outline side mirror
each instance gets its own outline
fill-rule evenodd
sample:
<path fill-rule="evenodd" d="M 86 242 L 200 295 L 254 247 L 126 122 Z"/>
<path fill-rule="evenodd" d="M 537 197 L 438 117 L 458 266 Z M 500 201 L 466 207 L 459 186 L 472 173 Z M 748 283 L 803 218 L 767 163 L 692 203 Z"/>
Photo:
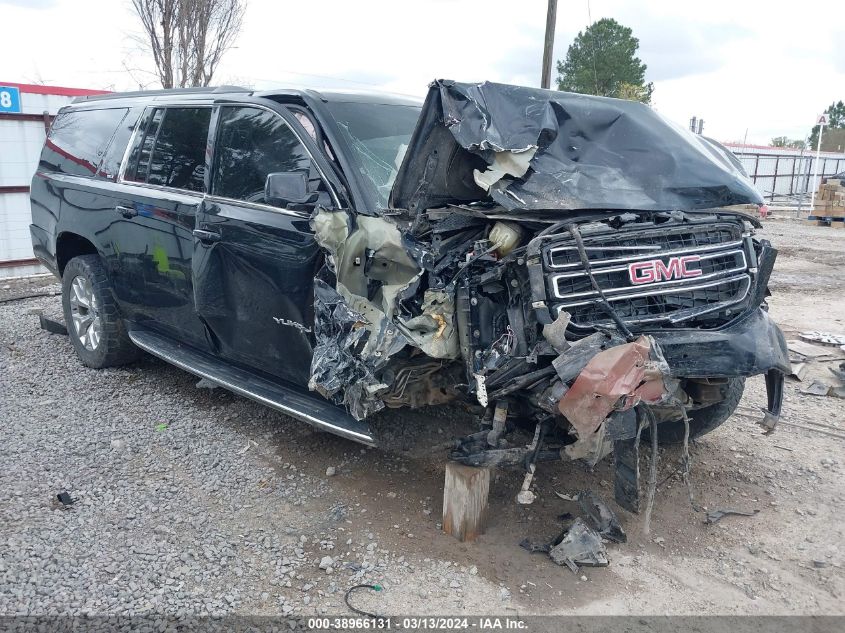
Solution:
<path fill-rule="evenodd" d="M 267 204 L 275 206 L 284 207 L 291 205 L 311 204 L 317 201 L 319 197 L 318 192 L 308 192 L 307 171 L 293 171 L 291 172 L 278 172 L 268 174 L 265 183 L 265 200 Z"/>

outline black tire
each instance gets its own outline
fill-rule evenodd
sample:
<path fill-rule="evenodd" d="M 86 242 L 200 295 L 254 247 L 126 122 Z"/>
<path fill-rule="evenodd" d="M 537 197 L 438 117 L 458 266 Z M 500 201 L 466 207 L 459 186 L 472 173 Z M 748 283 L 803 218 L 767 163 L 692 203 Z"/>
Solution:
<path fill-rule="evenodd" d="M 140 350 L 132 344 L 118 309 L 107 273 L 98 255 L 83 255 L 75 257 L 68 262 L 63 272 L 62 281 L 62 300 L 63 312 L 70 340 L 79 359 L 84 365 L 94 368 L 102 368 L 126 364 L 139 358 Z M 74 291 L 74 281 L 80 277 L 79 285 L 90 284 L 90 290 L 93 300 L 90 307 L 83 308 Z M 73 317 L 75 312 L 78 316 L 82 311 L 93 320 L 99 318 L 96 339 L 91 338 L 93 325 L 86 328 L 82 326 L 79 332 Z"/>
<path fill-rule="evenodd" d="M 734 412 L 744 392 L 745 377 L 731 378 L 724 386 L 722 390 L 724 400 L 710 406 L 688 412 L 689 421 L 690 439 L 698 438 L 714 430 L 727 420 Z M 683 419 L 679 417 L 677 420 L 665 421 L 658 425 L 658 444 L 682 444 L 685 431 Z M 648 429 L 644 429 L 642 435 L 643 440 L 650 441 L 650 435 Z"/>

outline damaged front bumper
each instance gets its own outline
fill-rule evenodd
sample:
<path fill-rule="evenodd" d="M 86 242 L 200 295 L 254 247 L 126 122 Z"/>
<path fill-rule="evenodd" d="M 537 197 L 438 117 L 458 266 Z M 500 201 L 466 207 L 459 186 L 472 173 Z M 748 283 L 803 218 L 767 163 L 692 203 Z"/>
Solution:
<path fill-rule="evenodd" d="M 783 375 L 790 370 L 785 341 L 763 308 L 776 253 L 768 242 L 754 239 L 752 221 L 719 205 L 759 202 L 759 196 L 727 152 L 665 126 L 650 110 L 622 102 L 485 84 L 476 87 L 439 81 L 432 89 L 396 179 L 389 209 L 364 214 L 345 209 L 316 209 L 310 223 L 325 254 L 325 266 L 315 282 L 315 345 L 309 386 L 362 420 L 386 407 L 419 406 L 463 398 L 483 406 L 482 431 L 457 443 L 452 457 L 470 465 L 523 464 L 554 458 L 597 460 L 640 432 L 633 410 L 642 403 L 654 408 L 658 423 L 673 422 L 723 401 L 731 380 L 765 373 L 769 396 L 764 427 L 771 431 L 779 414 Z M 530 439 L 519 446 L 507 438 L 513 430 L 525 428 Z M 594 140 L 598 110 L 609 134 Z M 643 154 L 664 158 L 654 162 L 640 160 Z"/>

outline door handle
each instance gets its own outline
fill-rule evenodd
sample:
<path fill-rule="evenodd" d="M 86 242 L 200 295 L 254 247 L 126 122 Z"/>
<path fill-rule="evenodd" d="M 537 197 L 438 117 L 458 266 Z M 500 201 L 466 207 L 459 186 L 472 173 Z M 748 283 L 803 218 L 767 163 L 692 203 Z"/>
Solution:
<path fill-rule="evenodd" d="M 200 240 L 202 242 L 210 243 L 217 242 L 221 241 L 221 234 L 216 232 L 200 229 L 194 229 L 192 232 L 193 236 Z"/>
<path fill-rule="evenodd" d="M 129 219 L 134 217 L 138 215 L 138 214 L 134 207 L 125 206 L 119 205 L 114 208 L 125 218 Z"/>

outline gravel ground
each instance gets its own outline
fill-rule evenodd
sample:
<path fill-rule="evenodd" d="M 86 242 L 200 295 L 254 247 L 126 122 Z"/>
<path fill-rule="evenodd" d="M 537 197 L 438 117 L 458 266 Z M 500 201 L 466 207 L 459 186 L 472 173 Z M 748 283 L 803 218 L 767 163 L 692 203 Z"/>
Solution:
<path fill-rule="evenodd" d="M 630 541 L 610 547 L 611 566 L 575 574 L 517 546 L 521 538 L 544 539 L 560 531 L 558 515 L 573 508 L 554 494 L 591 487 L 610 502 L 612 470 L 606 460 L 591 472 L 580 463 L 543 465 L 536 478 L 537 503 L 526 507 L 513 503 L 521 476 L 513 472 L 497 472 L 491 490 L 491 527 L 476 543 L 459 543 L 440 533 L 442 456 L 427 450 L 470 422 L 460 409 L 389 414 L 380 423 L 397 427 L 395 450 L 369 449 L 318 431 L 220 389 L 198 388 L 196 378 L 149 357 L 127 367 L 98 371 L 80 366 L 66 337 L 39 330 L 37 311 L 57 312 L 58 296 L 3 301 L 24 290 L 14 281 L 0 300 L 0 437 L 4 466 L 0 471 L 0 614 L 351 614 L 342 597 L 349 586 L 362 582 L 379 582 L 383 592 L 355 594 L 359 606 L 382 613 L 674 613 L 845 614 L 843 567 L 844 440 L 786 425 L 771 437 L 762 438 L 752 418 L 766 399 L 761 379 L 751 379 L 739 413 L 723 427 L 694 444 L 692 479 L 697 498 L 704 506 L 761 510 L 755 517 L 729 517 L 710 527 L 689 506 L 686 489 L 674 474 L 679 454 L 672 448 L 660 453 L 661 482 L 650 534 L 643 531 L 641 518 L 618 510 Z M 783 251 L 773 283 L 772 312 L 788 333 L 803 329 L 845 330 L 845 286 L 837 260 L 845 245 L 844 233 L 775 220 L 764 231 Z M 845 435 L 845 402 L 805 395 L 789 382 L 783 420 Z M 59 286 L 41 280 L 22 284 L 47 295 Z M 61 490 L 79 499 L 67 509 L 54 500 Z"/>

